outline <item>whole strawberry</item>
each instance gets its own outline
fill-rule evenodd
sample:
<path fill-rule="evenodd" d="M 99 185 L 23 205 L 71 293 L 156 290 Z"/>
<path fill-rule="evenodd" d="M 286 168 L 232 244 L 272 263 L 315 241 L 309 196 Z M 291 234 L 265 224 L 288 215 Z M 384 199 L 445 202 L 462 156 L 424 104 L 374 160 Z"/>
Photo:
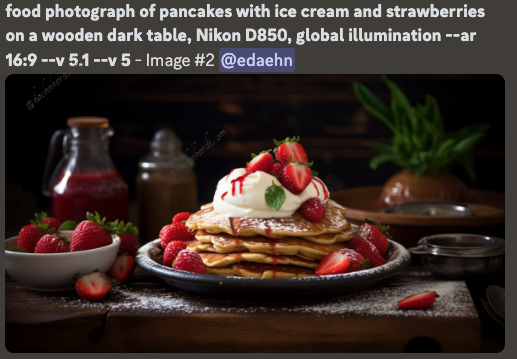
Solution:
<path fill-rule="evenodd" d="M 279 179 L 281 174 L 281 172 L 283 168 L 283 164 L 279 163 L 275 163 L 271 172 L 271 174 Z"/>
<path fill-rule="evenodd" d="M 365 218 L 366 223 L 361 226 L 356 233 L 356 236 L 359 236 L 365 239 L 374 245 L 378 250 L 380 255 L 384 256 L 388 248 L 388 238 L 393 239 L 388 232 L 389 226 L 384 226 L 372 220 Z"/>
<path fill-rule="evenodd" d="M 371 267 L 374 268 L 386 264 L 386 262 L 377 249 L 374 245 L 362 237 L 356 235 L 349 243 L 349 248 L 359 253 L 364 257 L 369 259 Z"/>
<path fill-rule="evenodd" d="M 418 310 L 421 309 L 425 309 L 431 306 L 434 302 L 437 297 L 439 297 L 436 292 L 429 291 L 425 291 L 420 293 L 409 296 L 402 300 L 397 303 L 398 307 L 402 309 L 414 309 Z"/>
<path fill-rule="evenodd" d="M 163 265 L 169 267 L 171 267 L 173 262 L 176 258 L 179 252 L 185 249 L 186 249 L 186 245 L 184 242 L 180 241 L 173 241 L 169 243 L 165 249 L 163 256 Z"/>
<path fill-rule="evenodd" d="M 269 173 L 273 170 L 274 162 L 273 156 L 269 152 L 272 150 L 262 151 L 259 155 L 252 154 L 252 160 L 247 164 L 246 168 L 247 172 L 252 173 L 259 171 L 263 171 L 264 172 Z"/>
<path fill-rule="evenodd" d="M 17 247 L 25 250 L 31 253 L 34 252 L 37 242 L 46 234 L 54 231 L 47 231 L 48 224 L 38 224 L 32 220 L 31 222 L 32 224 L 24 226 L 19 233 Z"/>
<path fill-rule="evenodd" d="M 188 249 L 184 249 L 178 253 L 176 259 L 173 264 L 173 268 L 179 270 L 200 274 L 206 274 L 206 267 L 202 260 L 201 256 L 197 252 Z"/>
<path fill-rule="evenodd" d="M 118 256 L 110 269 L 109 268 L 108 274 L 119 283 L 125 283 L 131 276 L 136 268 L 137 265 L 134 257 L 125 253 Z"/>
<path fill-rule="evenodd" d="M 350 258 L 350 264 L 348 268 L 344 273 L 348 273 L 362 270 L 367 269 L 370 267 L 370 261 L 369 259 L 365 259 L 361 254 L 351 249 L 344 248 L 337 251 L 340 253 L 346 255 Z"/>
<path fill-rule="evenodd" d="M 284 166 L 281 172 L 280 180 L 284 187 L 294 194 L 300 194 L 310 183 L 313 177 L 313 175 L 317 175 L 317 173 L 310 170 L 312 163 L 307 163 L 288 161 Z"/>
<path fill-rule="evenodd" d="M 316 222 L 324 218 L 326 213 L 325 203 L 321 199 L 317 197 L 313 197 L 306 200 L 300 207 L 299 211 L 305 219 Z"/>
<path fill-rule="evenodd" d="M 61 253 L 70 252 L 70 243 L 66 237 L 62 235 L 58 234 L 47 234 L 40 238 L 40 239 L 37 243 L 35 248 L 34 253 Z"/>
<path fill-rule="evenodd" d="M 105 217 L 101 220 L 99 213 L 95 211 L 95 215 L 87 212 L 87 220 L 81 222 L 76 228 L 73 233 L 71 243 L 71 252 L 89 250 L 109 245 L 113 242 L 112 234 L 115 234 L 117 229 L 117 222 L 104 223 L 106 219 Z"/>
<path fill-rule="evenodd" d="M 48 224 L 47 230 L 49 230 L 53 229 L 56 233 L 61 225 L 61 224 L 57 219 L 50 217 L 48 217 L 46 212 L 40 212 L 42 213 L 37 213 L 35 214 L 36 220 L 37 223 L 46 224 Z"/>
<path fill-rule="evenodd" d="M 138 229 L 129 222 L 126 226 L 122 220 L 117 227 L 116 233 L 119 237 L 121 239 L 121 243 L 118 251 L 118 255 L 126 253 L 130 256 L 136 256 L 139 246 L 138 240 L 134 237 L 138 234 Z"/>
<path fill-rule="evenodd" d="M 108 294 L 112 287 L 110 282 L 106 275 L 96 270 L 85 275 L 81 276 L 77 273 L 73 275 L 72 281 L 76 283 L 76 290 L 80 297 L 86 300 L 99 300 L 103 298 Z"/>
<path fill-rule="evenodd" d="M 176 224 L 167 225 L 163 227 L 159 234 L 160 243 L 162 248 L 165 249 L 170 242 L 175 241 L 180 241 L 184 242 L 186 241 L 190 241 L 194 239 L 189 230 L 184 223 L 174 223 Z"/>
<path fill-rule="evenodd" d="M 277 146 L 275 150 L 275 155 L 277 160 L 284 164 L 290 161 L 291 156 L 293 156 L 292 160 L 298 162 L 303 162 L 307 163 L 308 159 L 304 149 L 299 143 L 300 137 L 296 137 L 290 138 L 286 138 L 285 140 L 281 141 L 274 140 L 275 145 Z"/>
<path fill-rule="evenodd" d="M 179 212 L 181 213 L 177 213 L 172 219 L 172 224 L 178 223 L 182 223 L 188 219 L 192 214 L 188 212 Z"/>

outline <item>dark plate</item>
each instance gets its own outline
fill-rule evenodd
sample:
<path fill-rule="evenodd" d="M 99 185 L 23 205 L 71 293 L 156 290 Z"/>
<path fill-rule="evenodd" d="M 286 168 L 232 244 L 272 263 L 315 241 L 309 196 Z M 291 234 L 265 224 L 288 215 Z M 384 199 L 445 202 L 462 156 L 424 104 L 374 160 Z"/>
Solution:
<path fill-rule="evenodd" d="M 409 252 L 401 245 L 393 241 L 389 241 L 389 246 L 386 256 L 387 264 L 376 268 L 351 273 L 327 276 L 284 279 L 263 279 L 236 277 L 228 277 L 197 274 L 177 270 L 161 265 L 163 251 L 160 245 L 160 240 L 157 239 L 141 247 L 136 257 L 137 263 L 146 271 L 161 278 L 167 283 L 181 289 L 196 293 L 231 298 L 237 297 L 255 299 L 259 298 L 272 300 L 285 299 L 291 297 L 300 300 L 300 296 L 306 298 L 335 296 L 360 291 L 372 286 L 378 281 L 392 276 L 400 272 L 410 264 L 411 260 Z"/>

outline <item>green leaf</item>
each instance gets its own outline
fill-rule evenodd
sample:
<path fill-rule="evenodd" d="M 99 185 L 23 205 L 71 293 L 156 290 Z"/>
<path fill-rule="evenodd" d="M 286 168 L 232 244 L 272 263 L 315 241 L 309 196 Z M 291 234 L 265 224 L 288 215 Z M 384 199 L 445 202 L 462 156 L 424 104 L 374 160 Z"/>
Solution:
<path fill-rule="evenodd" d="M 70 220 L 66 220 L 68 221 L 63 222 L 60 227 L 59 226 L 58 232 L 60 231 L 71 230 L 75 230 L 78 224 L 77 222 Z"/>
<path fill-rule="evenodd" d="M 379 165 L 387 161 L 393 161 L 397 158 L 393 155 L 385 154 L 374 157 L 369 164 L 372 169 L 376 169 Z"/>
<path fill-rule="evenodd" d="M 318 176 L 318 172 L 316 171 L 311 170 L 312 175 L 313 177 L 317 177 Z"/>
<path fill-rule="evenodd" d="M 463 153 L 469 150 L 483 137 L 484 137 L 484 133 L 475 133 L 457 143 L 454 147 L 454 151 L 459 153 Z"/>
<path fill-rule="evenodd" d="M 391 132 L 397 133 L 397 129 L 394 124 L 394 119 L 390 107 L 387 105 L 371 92 L 367 87 L 360 83 L 354 81 L 353 87 L 356 95 L 363 105 L 369 112 L 382 121 L 393 131 Z"/>
<path fill-rule="evenodd" d="M 268 187 L 265 193 L 265 198 L 266 202 L 270 208 L 276 211 L 280 210 L 281 206 L 282 206 L 286 199 L 286 196 L 284 188 L 275 185 L 274 180 L 272 180 L 272 186 Z"/>
<path fill-rule="evenodd" d="M 405 110 L 405 112 L 410 120 L 413 131 L 417 131 L 419 127 L 418 124 L 418 120 L 409 101 L 405 95 L 400 88 L 385 75 L 382 75 L 383 80 L 390 90 L 393 98 L 397 101 L 401 108 Z"/>
<path fill-rule="evenodd" d="M 17 247 L 13 248 L 7 249 L 7 251 L 15 252 L 24 253 L 31 253 L 26 250 L 22 248 L 18 248 Z"/>

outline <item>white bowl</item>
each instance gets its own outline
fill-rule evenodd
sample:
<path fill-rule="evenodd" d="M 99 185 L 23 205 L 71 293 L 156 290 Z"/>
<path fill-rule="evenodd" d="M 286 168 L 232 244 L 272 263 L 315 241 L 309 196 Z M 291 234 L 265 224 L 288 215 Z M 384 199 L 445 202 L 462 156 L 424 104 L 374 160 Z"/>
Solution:
<path fill-rule="evenodd" d="M 73 290 L 76 286 L 70 282 L 74 274 L 78 272 L 83 275 L 97 269 L 105 274 L 110 269 L 116 258 L 121 241 L 119 237 L 114 235 L 112 244 L 102 247 L 90 250 L 73 252 L 48 254 L 26 253 L 7 251 L 7 249 L 17 247 L 18 236 L 12 237 L 5 241 L 5 270 L 12 277 L 23 284 L 30 289 L 40 291 L 54 291 Z M 73 231 L 62 231 L 61 233 L 71 240 Z"/>

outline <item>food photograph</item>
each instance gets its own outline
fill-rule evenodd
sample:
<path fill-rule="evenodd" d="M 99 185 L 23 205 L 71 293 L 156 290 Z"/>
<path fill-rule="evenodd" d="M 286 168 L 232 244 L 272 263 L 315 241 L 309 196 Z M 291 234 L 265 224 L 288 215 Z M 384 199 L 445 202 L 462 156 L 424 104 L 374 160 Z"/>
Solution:
<path fill-rule="evenodd" d="M 383 75 L 45 75 L 10 75 L 5 82 L 5 341 L 8 352 L 176 352 L 499 353 L 505 345 L 505 82 L 499 75 Z"/>

